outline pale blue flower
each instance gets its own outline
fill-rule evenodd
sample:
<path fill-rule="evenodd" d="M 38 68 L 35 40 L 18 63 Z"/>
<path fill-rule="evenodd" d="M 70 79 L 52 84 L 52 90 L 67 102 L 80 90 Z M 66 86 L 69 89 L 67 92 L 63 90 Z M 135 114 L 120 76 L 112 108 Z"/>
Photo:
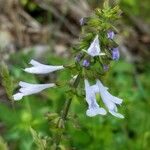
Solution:
<path fill-rule="evenodd" d="M 99 41 L 99 37 L 97 34 L 96 36 L 90 45 L 90 46 L 87 51 L 88 54 L 93 57 L 95 56 L 99 56 L 101 51 Z"/>
<path fill-rule="evenodd" d="M 118 113 L 117 106 L 115 105 L 119 104 L 120 106 L 123 100 L 110 94 L 108 91 L 108 88 L 104 86 L 103 85 L 100 80 L 97 79 L 97 80 L 96 84 L 92 86 L 92 90 L 93 89 L 95 93 L 100 93 L 100 95 L 102 99 L 102 100 L 108 109 L 111 114 L 119 118 L 124 118 L 124 116 L 122 114 Z"/>
<path fill-rule="evenodd" d="M 14 100 L 17 100 L 15 101 L 20 100 L 24 97 L 22 96 L 25 96 L 30 95 L 41 92 L 42 90 L 56 86 L 54 83 L 44 84 L 32 84 L 24 82 L 20 81 L 22 82 L 19 82 L 19 84 L 21 87 L 19 90 L 19 92 L 13 95 Z"/>
<path fill-rule="evenodd" d="M 63 66 L 59 66 L 45 65 L 38 62 L 34 60 L 31 60 L 30 63 L 31 65 L 32 63 L 33 67 L 27 68 L 24 69 L 25 72 L 36 74 L 45 74 L 55 71 L 64 69 L 64 67 Z"/>
<path fill-rule="evenodd" d="M 105 109 L 100 107 L 99 106 L 96 100 L 96 96 L 94 91 L 91 87 L 87 79 L 84 80 L 85 84 L 85 88 L 86 96 L 86 100 L 88 104 L 88 110 L 86 112 L 87 116 L 93 117 L 94 116 L 100 114 L 101 115 L 105 115 L 106 113 Z"/>

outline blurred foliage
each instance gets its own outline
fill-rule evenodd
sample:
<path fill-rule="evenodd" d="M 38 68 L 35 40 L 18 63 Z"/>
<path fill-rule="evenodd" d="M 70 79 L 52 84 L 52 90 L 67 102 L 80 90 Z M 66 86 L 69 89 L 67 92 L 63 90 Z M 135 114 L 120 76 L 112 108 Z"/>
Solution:
<path fill-rule="evenodd" d="M 41 23 L 47 23 L 48 19 L 49 16 L 50 18 L 50 14 L 47 14 L 47 12 L 39 7 L 36 3 L 37 2 L 41 2 L 37 0 L 19 0 L 20 3 L 25 10 L 38 21 Z"/>
<path fill-rule="evenodd" d="M 149 12 L 150 9 L 149 0 L 142 0 L 144 1 L 136 0 L 110 0 L 110 2 L 115 3 L 119 3 L 121 8 L 126 14 L 131 15 L 139 16 L 143 19 L 149 23 L 150 23 Z M 41 22 L 45 22 L 51 14 L 46 15 L 45 11 L 44 11 L 35 3 L 41 2 L 37 0 L 19 0 L 21 4 L 24 8 L 27 11 L 39 21 Z M 104 0 L 87 0 L 90 4 L 91 5 L 95 6 L 93 7 L 98 7 L 102 6 L 102 4 Z M 44 14 L 47 17 L 43 17 L 40 15 Z M 145 11 L 140 11 L 143 10 Z"/>
<path fill-rule="evenodd" d="M 150 4 L 149 0 L 142 0 L 144 1 L 136 0 L 119 0 L 121 9 L 123 10 L 123 12 L 127 13 L 125 14 L 134 15 L 140 17 L 144 20 L 148 22 L 149 23 L 150 23 L 149 12 L 150 8 Z"/>
<path fill-rule="evenodd" d="M 8 150 L 7 144 L 5 143 L 2 137 L 0 137 L 0 149 L 3 150 Z"/>

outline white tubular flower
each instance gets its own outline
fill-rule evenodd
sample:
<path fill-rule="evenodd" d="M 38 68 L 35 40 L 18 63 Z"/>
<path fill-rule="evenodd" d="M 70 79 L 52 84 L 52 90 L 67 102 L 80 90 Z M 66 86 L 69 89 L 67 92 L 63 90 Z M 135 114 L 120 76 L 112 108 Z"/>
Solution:
<path fill-rule="evenodd" d="M 87 51 L 87 53 L 93 57 L 95 56 L 99 56 L 101 51 L 100 49 L 99 38 L 98 40 L 98 35 L 96 35 L 96 36 L 90 45 L 90 46 Z"/>
<path fill-rule="evenodd" d="M 44 84 L 32 84 L 24 82 L 20 81 L 22 82 L 19 82 L 19 84 L 21 87 L 19 90 L 19 92 L 13 95 L 14 100 L 17 100 L 15 101 L 20 100 L 24 97 L 22 96 L 25 96 L 33 94 L 40 92 L 45 89 L 48 88 L 56 86 L 54 83 Z"/>
<path fill-rule="evenodd" d="M 31 60 L 30 63 L 31 65 L 32 63 L 33 67 L 27 68 L 24 69 L 25 72 L 37 74 L 45 74 L 55 71 L 60 70 L 65 68 L 63 66 L 59 66 L 45 65 L 38 62 L 34 60 Z"/>
<path fill-rule="evenodd" d="M 94 90 L 92 89 L 87 79 L 85 79 L 84 83 L 85 81 L 85 88 L 86 96 L 86 100 L 88 104 L 88 110 L 86 111 L 86 115 L 90 117 L 92 117 L 99 114 L 101 115 L 105 115 L 106 113 L 105 109 L 104 108 L 100 108 L 97 102 L 96 103 L 96 98 Z"/>
<path fill-rule="evenodd" d="M 100 80 L 97 80 L 96 85 L 92 86 L 93 89 L 96 93 L 99 92 L 101 96 L 102 100 L 108 109 L 111 114 L 119 118 L 123 118 L 125 117 L 121 114 L 117 112 L 117 108 L 116 104 L 121 104 L 123 100 L 110 94 L 107 90 L 108 90 L 108 88 L 103 86 L 103 85 Z M 99 91 L 98 89 L 99 87 Z"/>

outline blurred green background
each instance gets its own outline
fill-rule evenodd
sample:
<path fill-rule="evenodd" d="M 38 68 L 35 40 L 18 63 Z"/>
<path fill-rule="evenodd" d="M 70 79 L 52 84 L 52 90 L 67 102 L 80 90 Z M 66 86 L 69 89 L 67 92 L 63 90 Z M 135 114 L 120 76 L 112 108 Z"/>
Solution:
<path fill-rule="evenodd" d="M 122 18 L 118 23 L 117 28 L 120 33 L 117 39 L 120 46 L 121 57 L 120 61 L 111 64 L 111 68 L 106 74 L 103 81 L 113 94 L 125 100 L 119 110 L 120 112 L 125 115 L 125 119 L 121 120 L 110 115 L 104 116 L 98 116 L 91 118 L 85 115 L 86 110 L 85 99 L 83 98 L 74 97 L 70 110 L 65 133 L 63 135 L 61 143 L 61 149 L 68 150 L 149 150 L 150 148 L 150 88 L 150 64 L 149 60 L 150 56 L 150 18 L 149 16 L 150 4 L 149 0 L 120 0 L 115 1 L 110 1 L 112 5 L 117 2 L 122 10 Z M 55 73 L 45 76 L 36 76 L 29 74 L 23 72 L 22 68 L 26 67 L 28 62 L 33 58 L 46 64 L 66 64 L 70 62 L 70 57 L 72 54 L 70 47 L 77 42 L 80 32 L 79 18 L 87 16 L 97 7 L 102 7 L 103 0 L 19 0 L 0 0 L 0 62 L 5 62 L 8 67 L 10 76 L 13 83 L 12 85 L 15 93 L 18 87 L 18 81 L 22 81 L 34 83 L 45 83 L 51 81 L 55 81 L 58 76 L 60 80 L 64 81 L 71 77 L 71 72 L 63 72 Z M 59 114 L 63 107 L 65 100 L 65 88 L 53 89 L 49 89 L 37 95 L 29 96 L 18 102 L 12 103 L 9 97 L 9 93 L 6 94 L 2 76 L 0 82 L 0 150 L 36 150 L 38 146 L 30 131 L 31 126 L 36 132 L 37 136 L 42 140 L 48 140 L 52 144 L 52 137 L 56 134 L 55 119 L 52 121 L 47 117 L 54 113 Z"/>

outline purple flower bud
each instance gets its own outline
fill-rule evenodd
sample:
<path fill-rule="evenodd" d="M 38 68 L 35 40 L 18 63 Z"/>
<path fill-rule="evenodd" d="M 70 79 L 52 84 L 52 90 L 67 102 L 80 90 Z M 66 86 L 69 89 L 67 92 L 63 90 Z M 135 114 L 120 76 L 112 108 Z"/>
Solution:
<path fill-rule="evenodd" d="M 79 21 L 79 22 L 82 27 L 85 23 L 85 19 L 83 18 L 82 17 Z"/>
<path fill-rule="evenodd" d="M 108 31 L 107 35 L 108 39 L 111 39 L 111 41 L 114 37 L 115 33 L 114 32 L 110 30 L 111 31 Z"/>
<path fill-rule="evenodd" d="M 103 65 L 103 69 L 104 71 L 108 71 L 109 67 L 108 65 L 104 64 Z"/>
<path fill-rule="evenodd" d="M 113 48 L 112 51 L 112 59 L 114 60 L 118 60 L 120 56 L 119 50 L 118 47 L 117 48 Z"/>
<path fill-rule="evenodd" d="M 84 54 L 80 53 L 75 57 L 75 61 L 79 63 L 83 55 Z"/>
<path fill-rule="evenodd" d="M 84 60 L 82 65 L 84 66 L 82 67 L 89 67 L 90 63 L 88 60 Z"/>

